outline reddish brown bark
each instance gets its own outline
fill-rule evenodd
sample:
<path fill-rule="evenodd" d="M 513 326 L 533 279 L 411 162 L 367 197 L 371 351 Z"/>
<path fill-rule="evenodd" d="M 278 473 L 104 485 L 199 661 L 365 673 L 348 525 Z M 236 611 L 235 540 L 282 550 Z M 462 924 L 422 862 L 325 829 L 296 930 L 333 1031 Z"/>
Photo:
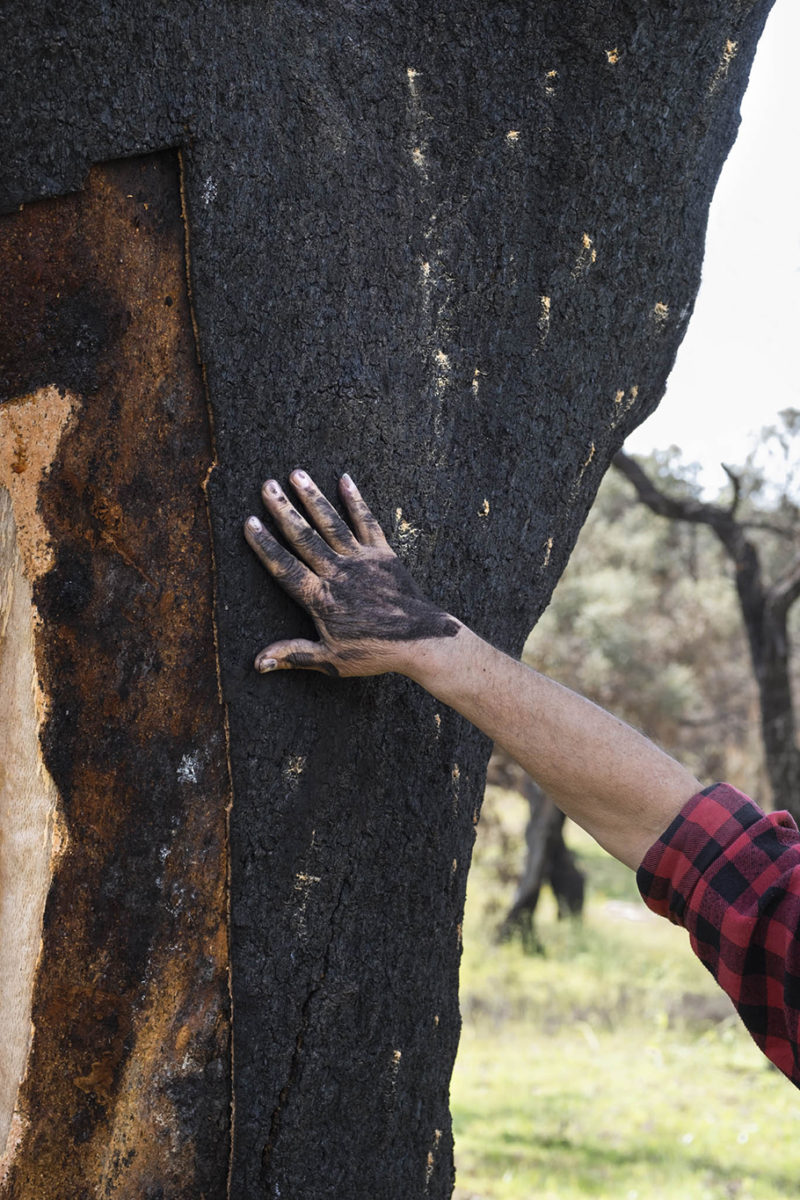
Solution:
<path fill-rule="evenodd" d="M 45 382 L 77 395 L 78 405 L 39 493 L 40 513 L 54 552 L 54 566 L 36 582 L 36 663 L 46 709 L 43 731 L 44 760 L 58 790 L 62 848 L 54 862 L 31 1014 L 34 1032 L 2 1195 L 21 1199 L 86 1195 L 219 1197 L 225 1190 L 229 1132 L 229 1039 L 225 727 L 218 692 L 212 601 L 211 549 L 203 486 L 212 458 L 208 418 L 187 293 L 177 157 L 168 153 L 93 169 L 81 194 L 28 206 L 2 225 L 0 327 L 8 332 L 0 351 L 12 404 L 31 405 L 33 389 Z M 28 468 L 24 441 L 16 460 L 20 473 Z"/>

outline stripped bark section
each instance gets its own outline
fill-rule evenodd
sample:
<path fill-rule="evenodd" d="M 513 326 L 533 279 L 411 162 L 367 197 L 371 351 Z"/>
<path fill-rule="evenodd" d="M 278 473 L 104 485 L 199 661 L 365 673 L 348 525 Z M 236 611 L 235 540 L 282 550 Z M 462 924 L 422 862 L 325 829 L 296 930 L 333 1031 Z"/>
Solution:
<path fill-rule="evenodd" d="M 169 152 L 92 169 L 81 194 L 24 208 L 0 223 L 0 419 L 17 489 L 12 557 L 32 591 L 33 614 L 28 623 L 44 717 L 40 751 L 26 734 L 57 790 L 65 837 L 61 854 L 53 860 L 30 1011 L 15 1023 L 32 1031 L 24 1079 L 18 1091 L 0 1196 L 24 1200 L 87 1196 L 224 1197 L 229 1159 L 230 1089 L 226 813 L 229 791 L 223 712 L 218 693 L 213 618 L 211 545 L 202 486 L 213 458 L 205 393 L 196 357 L 186 278 L 177 158 Z M 69 396 L 64 432 L 43 450 L 53 411 Z"/>

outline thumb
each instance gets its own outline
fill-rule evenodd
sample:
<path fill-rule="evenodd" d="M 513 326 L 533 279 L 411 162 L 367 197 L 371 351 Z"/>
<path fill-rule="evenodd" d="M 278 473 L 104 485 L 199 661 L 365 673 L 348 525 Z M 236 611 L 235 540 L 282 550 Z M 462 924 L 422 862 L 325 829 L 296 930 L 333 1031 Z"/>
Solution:
<path fill-rule="evenodd" d="M 333 675 L 340 674 L 330 661 L 329 653 L 323 642 L 296 638 L 273 643 L 260 652 L 255 659 L 255 667 L 261 674 L 281 669 L 310 669 Z"/>

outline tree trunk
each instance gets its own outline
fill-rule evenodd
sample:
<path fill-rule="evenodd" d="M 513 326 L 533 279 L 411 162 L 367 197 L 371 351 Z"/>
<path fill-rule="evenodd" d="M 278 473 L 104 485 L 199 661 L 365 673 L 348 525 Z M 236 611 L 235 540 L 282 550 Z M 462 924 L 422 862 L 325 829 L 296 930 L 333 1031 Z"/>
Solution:
<path fill-rule="evenodd" d="M 4 1101 L 10 1132 L 0 1196 L 23 1200 L 75 1197 L 446 1198 L 454 1178 L 447 1088 L 459 1034 L 457 981 L 464 889 L 490 746 L 461 720 L 401 679 L 334 682 L 317 676 L 257 677 L 250 664 L 267 638 L 306 629 L 303 617 L 265 577 L 240 536 L 263 479 L 302 464 L 329 490 L 339 471 L 350 470 L 423 587 L 486 636 L 516 654 L 554 588 L 612 452 L 658 402 L 697 293 L 708 202 L 737 126 L 738 105 L 770 0 L 695 0 L 644 10 L 607 3 L 411 4 L 349 0 L 237 5 L 80 0 L 65 10 L 13 0 L 5 6 L 0 204 L 8 252 L 3 261 L 4 577 L 15 580 L 12 669 L 38 688 L 38 706 L 7 718 L 32 803 L 6 805 L 43 854 L 9 924 L 29 981 L 13 1010 L 18 1065 Z"/>
<path fill-rule="evenodd" d="M 800 820 L 800 755 L 796 740 L 796 727 L 790 675 L 790 645 L 785 612 L 776 612 L 768 606 L 763 616 L 762 657 L 754 666 L 758 687 L 765 762 L 775 807 L 789 810 L 796 820 Z"/>
<path fill-rule="evenodd" d="M 550 884 L 556 900 L 559 918 L 570 915 L 579 916 L 583 911 L 585 879 L 563 837 L 565 817 L 550 798 L 530 778 L 522 780 L 522 790 L 529 805 L 529 817 L 525 831 L 526 855 L 513 902 L 497 933 L 503 940 L 519 934 L 524 949 L 529 952 L 543 949 L 534 928 L 534 918 L 543 885 Z"/>
<path fill-rule="evenodd" d="M 765 581 L 758 547 L 750 534 L 747 521 L 737 519 L 738 483 L 734 490 L 734 501 L 730 508 L 667 495 L 650 478 L 634 459 L 621 451 L 614 456 L 614 465 L 633 485 L 641 501 L 657 514 L 671 519 L 709 526 L 719 539 L 732 563 L 737 596 L 748 643 L 752 668 L 758 689 L 764 755 L 774 806 L 786 809 L 800 821 L 800 751 L 797 746 L 790 669 L 790 645 L 787 622 L 789 608 L 800 596 L 800 559 L 790 562 L 781 577 L 771 584 Z"/>

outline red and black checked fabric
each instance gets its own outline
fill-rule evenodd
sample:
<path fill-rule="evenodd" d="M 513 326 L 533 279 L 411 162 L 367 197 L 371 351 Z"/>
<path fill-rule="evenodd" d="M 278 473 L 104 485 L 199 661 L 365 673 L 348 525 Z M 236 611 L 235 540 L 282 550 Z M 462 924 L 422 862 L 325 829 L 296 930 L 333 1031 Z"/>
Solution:
<path fill-rule="evenodd" d="M 800 832 L 789 813 L 780 812 L 767 815 L 747 797 L 729 785 L 719 783 L 692 798 L 645 857 L 636 876 L 640 891 L 649 908 L 688 929 L 693 949 L 732 1000 L 752 1036 L 768 1058 L 800 1088 Z"/>

